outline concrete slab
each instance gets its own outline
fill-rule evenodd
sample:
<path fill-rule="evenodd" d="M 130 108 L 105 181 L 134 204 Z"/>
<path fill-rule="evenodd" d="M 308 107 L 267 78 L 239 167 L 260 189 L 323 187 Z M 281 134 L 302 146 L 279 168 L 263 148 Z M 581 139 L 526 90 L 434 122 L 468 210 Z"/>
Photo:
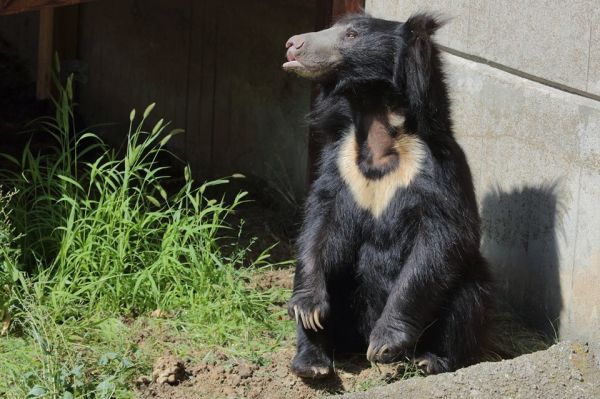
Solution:
<path fill-rule="evenodd" d="M 600 341 L 600 289 L 600 214 L 599 210 L 600 194 L 600 168 L 585 168 L 582 172 L 579 197 L 575 251 L 571 292 L 572 292 L 572 310 L 570 317 L 569 330 L 565 332 L 571 337 L 595 341 Z M 585 328 L 588 326 L 595 326 L 595 328 Z"/>
<path fill-rule="evenodd" d="M 591 13 L 591 34 L 590 49 L 588 63 L 588 78 L 587 91 L 596 95 L 600 95 L 600 5 L 597 5 Z"/>
<path fill-rule="evenodd" d="M 600 103 L 503 72 L 489 66 L 451 55 L 445 55 L 446 69 L 452 95 L 456 134 L 470 162 L 480 203 L 483 223 L 483 249 L 496 269 L 500 285 L 511 299 L 511 303 L 538 327 L 552 334 L 554 321 L 565 338 L 577 331 L 577 337 L 596 335 L 600 323 L 588 316 L 594 311 L 590 301 L 600 302 L 599 293 L 573 291 L 573 268 L 591 263 L 596 250 L 600 248 L 600 240 L 579 243 L 579 234 L 589 235 L 594 227 L 599 231 L 600 222 L 588 216 L 590 223 L 588 227 L 578 224 L 582 207 L 593 213 L 598 211 L 590 204 L 582 205 L 579 198 L 583 185 L 580 181 L 584 169 L 598 170 L 600 155 Z M 586 317 L 579 317 L 575 314 L 581 307 Z M 600 272 L 600 266 L 591 266 Z M 587 250 L 578 249 L 582 244 Z"/>
<path fill-rule="evenodd" d="M 535 0 L 527 2 L 510 2 L 483 0 L 474 3 L 481 3 L 484 7 L 471 9 L 471 18 L 480 22 L 471 25 L 469 35 L 467 52 L 538 77 L 584 91 L 587 89 L 587 72 L 591 22 L 589 18 L 590 2 L 557 2 L 550 0 Z"/>
<path fill-rule="evenodd" d="M 527 2 L 511 2 L 488 0 L 444 0 L 440 1 L 420 0 L 411 0 L 400 2 L 391 2 L 380 0 L 367 0 L 366 10 L 376 16 L 389 19 L 405 20 L 411 13 L 423 10 L 450 16 L 450 23 L 437 34 L 437 40 L 441 44 L 462 52 L 480 57 L 534 76 L 579 90 L 599 94 L 600 82 L 600 33 L 598 33 L 597 2 L 590 0 L 585 1 L 557 2 L 550 0 L 534 0 Z"/>
<path fill-rule="evenodd" d="M 449 22 L 438 32 L 437 39 L 440 44 L 463 51 L 467 51 L 467 43 L 465 39 L 469 37 L 469 24 L 470 4 L 470 0 L 450 0 L 444 1 L 422 0 L 392 1 L 366 0 L 366 11 L 376 17 L 404 21 L 412 14 L 423 11 L 431 12 L 440 15 Z"/>

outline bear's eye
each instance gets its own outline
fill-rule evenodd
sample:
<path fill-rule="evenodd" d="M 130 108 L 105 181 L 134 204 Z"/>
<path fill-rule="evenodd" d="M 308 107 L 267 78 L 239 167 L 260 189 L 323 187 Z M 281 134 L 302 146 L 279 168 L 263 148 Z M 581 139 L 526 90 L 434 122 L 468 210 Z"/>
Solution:
<path fill-rule="evenodd" d="M 353 39 L 357 37 L 359 33 L 354 30 L 348 30 L 346 33 L 345 37 L 348 39 Z"/>

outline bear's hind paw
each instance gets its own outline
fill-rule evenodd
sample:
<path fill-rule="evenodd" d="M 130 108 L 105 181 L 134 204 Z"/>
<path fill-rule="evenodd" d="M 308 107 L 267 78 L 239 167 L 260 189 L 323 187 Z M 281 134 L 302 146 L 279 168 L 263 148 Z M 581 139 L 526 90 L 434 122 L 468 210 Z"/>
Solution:
<path fill-rule="evenodd" d="M 436 355 L 431 353 L 426 353 L 414 359 L 414 362 L 416 366 L 428 375 L 437 374 L 449 371 L 448 359 Z"/>
<path fill-rule="evenodd" d="M 333 367 L 329 364 L 316 364 L 304 363 L 297 360 L 299 359 L 294 359 L 291 366 L 291 371 L 296 375 L 302 378 L 317 379 L 322 379 L 327 377 L 333 374 Z"/>

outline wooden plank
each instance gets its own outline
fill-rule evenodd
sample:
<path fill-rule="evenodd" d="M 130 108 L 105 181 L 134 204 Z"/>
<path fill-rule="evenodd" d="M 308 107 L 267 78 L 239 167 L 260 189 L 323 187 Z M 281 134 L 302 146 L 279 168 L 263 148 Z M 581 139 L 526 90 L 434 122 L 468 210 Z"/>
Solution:
<path fill-rule="evenodd" d="M 0 0 L 0 15 L 5 15 L 38 10 L 47 7 L 55 7 L 79 4 L 93 0 Z"/>
<path fill-rule="evenodd" d="M 319 0 L 317 3 L 317 8 L 316 29 L 319 30 L 326 28 L 343 16 L 349 14 L 363 12 L 365 5 L 365 0 Z"/>
<path fill-rule="evenodd" d="M 213 152 L 215 110 L 216 84 L 217 71 L 218 29 L 219 13 L 223 8 L 220 2 L 212 0 L 199 2 L 192 2 L 190 34 L 190 52 L 188 72 L 186 130 L 186 159 L 189 163 L 196 178 L 208 178 L 214 173 Z"/>
<path fill-rule="evenodd" d="M 57 53 L 61 61 L 69 61 L 76 60 L 78 57 L 77 51 L 78 47 L 79 29 L 79 11 L 80 7 L 75 6 L 73 7 L 66 7 L 55 9 L 54 28 L 54 52 Z"/>
<path fill-rule="evenodd" d="M 317 4 L 316 30 L 320 30 L 328 27 L 337 20 L 346 14 L 357 13 L 363 11 L 365 6 L 365 0 L 319 0 Z M 316 177 L 318 159 L 322 148 L 322 143 L 315 135 L 312 129 L 309 133 L 308 152 L 308 158 L 307 183 L 309 186 Z M 313 87 L 312 96 L 312 102 L 314 102 L 318 93 L 318 87 Z"/>
<path fill-rule="evenodd" d="M 23 66 L 27 68 L 32 81 L 36 78 L 37 72 L 38 41 L 39 37 L 39 13 L 34 12 L 0 17 L 0 37 L 17 50 L 17 56 L 21 61 Z"/>
<path fill-rule="evenodd" d="M 341 17 L 347 14 L 358 13 L 364 10 L 365 4 L 365 0 L 332 0 L 332 8 L 331 23 L 337 20 Z"/>
<path fill-rule="evenodd" d="M 285 72 L 281 67 L 285 53 L 284 43 L 292 34 L 314 30 L 315 2 L 303 0 L 263 0 L 250 2 L 246 0 L 230 0 L 217 2 L 222 8 L 218 11 L 216 65 L 212 150 L 213 172 L 217 177 L 237 172 L 262 178 L 282 192 L 299 196 L 303 191 L 306 182 L 307 142 L 308 129 L 304 116 L 310 109 L 310 83 Z"/>
<path fill-rule="evenodd" d="M 40 10 L 39 38 L 38 45 L 37 80 L 37 98 L 41 100 L 46 99 L 50 97 L 51 83 L 52 63 L 54 44 L 53 35 L 54 29 L 54 10 L 50 8 Z"/>
<path fill-rule="evenodd" d="M 89 65 L 87 82 L 81 85 L 79 91 L 82 114 L 88 125 L 117 122 L 117 125 L 98 127 L 111 144 L 121 145 L 126 134 L 129 111 L 136 107 L 139 116 L 148 104 L 156 102 L 156 107 L 146 126 L 151 127 L 160 117 L 172 122 L 169 128 L 184 128 L 186 123 L 187 83 L 190 32 L 190 2 L 195 0 L 118 0 L 93 2 L 80 7 L 78 58 Z M 169 148 L 180 157 L 185 154 L 185 133 L 174 136 L 169 142 Z"/>

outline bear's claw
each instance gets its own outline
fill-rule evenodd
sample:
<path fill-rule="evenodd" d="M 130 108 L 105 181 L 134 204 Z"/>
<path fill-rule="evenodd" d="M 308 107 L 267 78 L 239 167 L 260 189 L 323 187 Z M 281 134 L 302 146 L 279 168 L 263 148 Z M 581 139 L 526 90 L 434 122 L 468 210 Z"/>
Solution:
<path fill-rule="evenodd" d="M 315 331 L 319 329 L 323 330 L 324 328 L 320 322 L 320 313 L 318 308 L 313 311 L 314 312 L 306 313 L 301 310 L 299 310 L 297 305 L 293 306 L 295 320 L 298 325 L 299 321 L 299 317 L 302 321 L 302 324 L 305 329 L 311 329 Z"/>
<path fill-rule="evenodd" d="M 450 370 L 447 358 L 437 356 L 431 353 L 427 353 L 415 359 L 414 358 L 414 363 L 427 375 L 442 373 Z"/>
<path fill-rule="evenodd" d="M 370 344 L 367 351 L 367 358 L 370 362 L 374 362 L 381 358 L 386 352 L 388 350 L 388 346 L 389 345 L 385 344 L 379 348 L 375 348 L 372 344 Z"/>

